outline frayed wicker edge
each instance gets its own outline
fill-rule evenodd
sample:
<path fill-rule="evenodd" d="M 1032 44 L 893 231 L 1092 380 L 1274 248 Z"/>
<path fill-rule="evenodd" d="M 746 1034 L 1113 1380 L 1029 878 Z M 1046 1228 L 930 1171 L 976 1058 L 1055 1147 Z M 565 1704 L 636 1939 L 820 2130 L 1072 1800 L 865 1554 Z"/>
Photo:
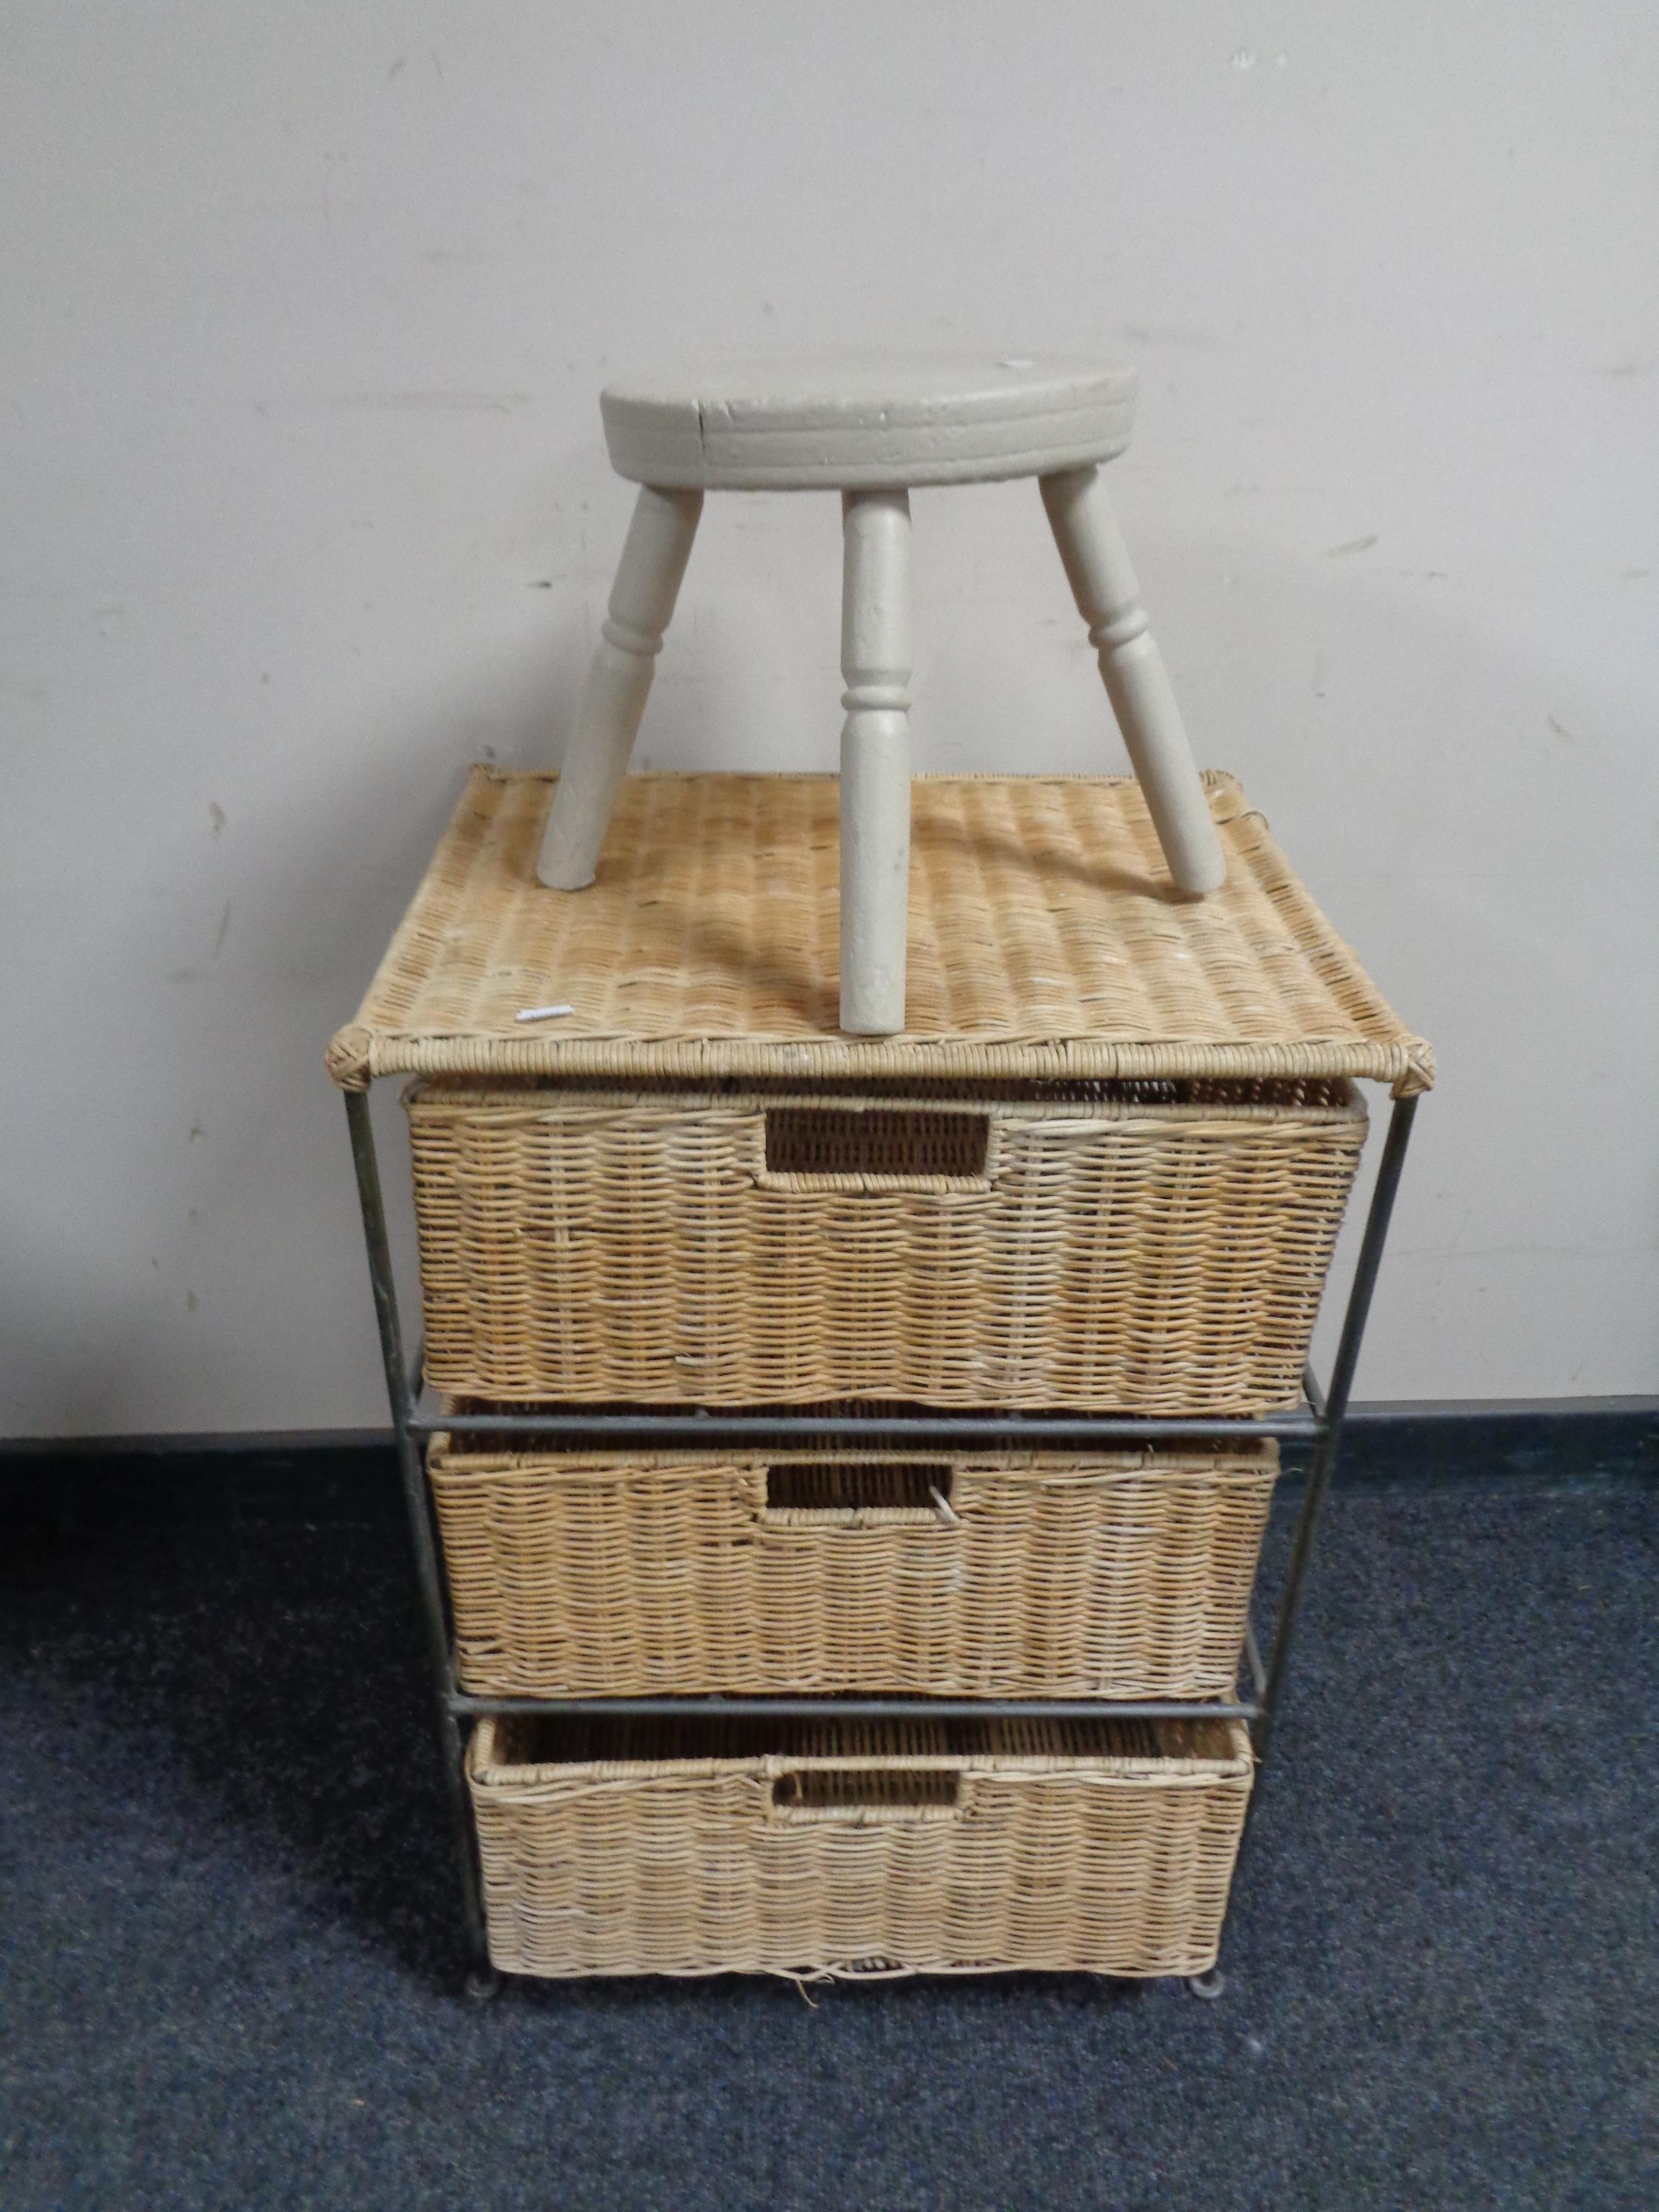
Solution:
<path fill-rule="evenodd" d="M 1188 1954 L 1176 1966 L 1122 1966 L 1109 1970 L 1069 1964 L 1055 1966 L 1027 1961 L 934 1962 L 915 1966 L 848 1963 L 790 1968 L 748 1962 L 738 1968 L 724 1964 L 684 1966 L 629 1965 L 614 1967 L 586 1966 L 562 1972 L 528 1969 L 491 1957 L 496 1970 L 530 1981 L 705 1979 L 737 1974 L 750 1979 L 769 1978 L 794 1984 L 805 1999 L 807 1987 L 830 1984 L 883 1983 L 922 1978 L 1055 1972 L 1105 1981 L 1141 1981 L 1207 1974 L 1219 1958 L 1219 1940 L 1206 1951 Z"/>

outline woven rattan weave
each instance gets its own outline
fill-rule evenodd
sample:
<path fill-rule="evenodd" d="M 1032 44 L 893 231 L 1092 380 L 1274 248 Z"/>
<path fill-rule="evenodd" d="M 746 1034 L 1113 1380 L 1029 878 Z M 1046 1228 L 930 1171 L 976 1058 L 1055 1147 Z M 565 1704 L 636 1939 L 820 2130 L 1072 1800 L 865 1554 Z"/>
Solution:
<path fill-rule="evenodd" d="M 468 1753 L 493 1963 L 507 1972 L 546 1975 L 770 1972 L 799 1975 L 1077 1968 L 1119 1976 L 1197 1974 L 1212 1966 L 1249 1790 L 1252 1765 L 1243 1728 L 1234 1722 L 577 1723 L 508 1717 L 483 1721 Z"/>
<path fill-rule="evenodd" d="M 731 1405 L 887 1398 L 939 1406 L 1066 1407 L 1158 1415 L 1251 1414 L 1296 1404 L 1322 1283 L 1365 1131 L 1364 1109 L 1347 1083 L 1171 1086 L 1167 1098 L 1101 1084 L 1059 1098 L 979 1097 L 968 1081 L 933 1099 L 606 1093 L 548 1087 L 469 1089 L 437 1081 L 416 1085 L 409 1104 L 429 1380 L 449 1395 L 511 1402 L 563 1400 Z"/>
<path fill-rule="evenodd" d="M 1204 779 L 1229 867 L 1224 888 L 1200 901 L 1171 890 L 1138 786 L 1129 778 L 922 777 L 914 786 L 906 1035 L 893 1040 L 838 1034 L 838 788 L 834 777 L 644 775 L 625 781 L 594 886 L 574 895 L 543 889 L 533 867 L 554 780 L 477 769 L 359 1012 L 331 1046 L 330 1071 L 349 1088 L 396 1072 L 495 1076 L 904 1076 L 1373 1077 L 1408 1095 L 1432 1082 L 1430 1048 L 1406 1030 L 1308 896 L 1231 775 Z M 520 1012 L 564 1002 L 571 1015 L 522 1024 Z"/>
<path fill-rule="evenodd" d="M 561 1696 L 885 1691 L 958 1696 L 1224 1698 L 1236 1681 L 1253 1576 L 1278 1464 L 1271 1443 L 1212 1453 L 1179 1446 L 1102 1456 L 859 1455 L 794 1452 L 714 1456 L 483 1451 L 438 1437 L 428 1461 L 447 1571 L 461 1685 L 475 1694 Z"/>
<path fill-rule="evenodd" d="M 1104 778 L 934 778 L 914 786 L 907 1032 L 876 1039 L 837 1031 L 838 793 L 834 778 L 645 775 L 625 783 L 594 886 L 551 893 L 533 872 L 554 780 L 477 769 L 361 1009 L 327 1055 L 344 1101 L 441 1711 L 455 1798 L 474 1994 L 492 1974 L 876 1974 L 1030 1968 L 1195 1976 L 1212 1966 L 1255 1766 L 1269 1746 L 1283 1668 L 1414 1113 L 1434 1066 L 1334 935 L 1230 776 L 1203 779 L 1228 866 L 1224 888 L 1199 902 L 1172 892 L 1138 786 Z M 1362 1140 L 1361 1077 L 1395 1093 L 1329 1389 L 1282 1430 L 1314 1441 L 1273 1638 L 1243 1704 L 1230 1697 L 1276 1454 L 1202 1415 L 1268 1414 L 1297 1402 L 1315 1310 Z M 393 1073 L 419 1078 L 409 1103 L 428 1332 L 408 1362 L 367 1088 Z M 1224 1702 L 1247 1719 L 1018 1718 L 996 1699 Z M 708 1419 L 709 1407 L 809 1408 L 819 1449 L 763 1450 L 764 1420 Z M 883 1423 L 931 1404 L 978 1448 L 927 1456 Z M 1012 1408 L 1076 1413 L 1072 1450 L 1030 1453 Z M 450 1398 L 428 1465 L 443 1560 L 422 1478 L 423 1382 Z M 649 1433 L 659 1452 L 575 1445 Z M 901 1719 L 882 1692 L 934 1717 Z"/>

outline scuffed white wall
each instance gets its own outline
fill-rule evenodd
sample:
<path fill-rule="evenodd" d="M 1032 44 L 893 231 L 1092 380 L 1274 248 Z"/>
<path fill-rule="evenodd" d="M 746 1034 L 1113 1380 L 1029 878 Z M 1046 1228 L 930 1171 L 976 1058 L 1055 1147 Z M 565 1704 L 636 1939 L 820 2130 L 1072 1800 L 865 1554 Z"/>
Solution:
<path fill-rule="evenodd" d="M 1373 1398 L 1654 1389 L 1659 516 L 1659 52 L 1643 4 L 1347 0 L 1319 6 L 662 0 L 287 2 L 266 11 L 120 0 L 93 10 L 21 4 L 0 25 L 4 961 L 3 1433 L 373 1425 L 384 1414 L 342 1115 L 319 1055 L 368 976 L 472 757 L 556 762 L 629 504 L 603 459 L 595 397 L 608 372 L 664 351 L 878 342 L 1109 349 L 1144 373 L 1137 442 L 1115 472 L 1123 517 L 1201 758 L 1237 769 L 1337 922 L 1441 1059 L 1359 1388 Z M 917 756 L 924 765 L 1077 769 L 1123 764 L 1031 486 L 917 495 Z M 838 521 L 831 498 L 711 500 L 640 749 L 656 765 L 830 765 L 837 732 Z"/>

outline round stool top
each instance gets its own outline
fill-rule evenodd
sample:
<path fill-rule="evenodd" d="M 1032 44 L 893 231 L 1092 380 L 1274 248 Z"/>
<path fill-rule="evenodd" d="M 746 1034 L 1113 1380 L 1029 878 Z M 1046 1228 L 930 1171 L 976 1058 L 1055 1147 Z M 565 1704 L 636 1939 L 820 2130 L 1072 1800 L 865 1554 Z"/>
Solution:
<path fill-rule="evenodd" d="M 610 459 L 623 477 L 663 489 L 773 489 L 904 487 L 1042 474 L 1110 459 L 1127 446 L 1133 413 L 1136 372 L 1073 356 L 999 358 L 989 353 L 813 355 L 693 364 L 611 384 L 600 397 Z"/>

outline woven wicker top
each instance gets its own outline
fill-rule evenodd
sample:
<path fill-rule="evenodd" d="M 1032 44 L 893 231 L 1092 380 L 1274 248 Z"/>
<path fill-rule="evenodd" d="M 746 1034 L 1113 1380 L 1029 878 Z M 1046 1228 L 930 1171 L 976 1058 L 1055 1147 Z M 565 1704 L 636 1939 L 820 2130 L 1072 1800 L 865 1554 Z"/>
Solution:
<path fill-rule="evenodd" d="M 386 1074 L 870 1077 L 1364 1077 L 1409 1095 L 1432 1084 L 1432 1052 L 1403 1026 L 1304 890 L 1231 775 L 1203 779 L 1229 865 L 1225 887 L 1200 901 L 1174 892 L 1138 786 L 1128 777 L 919 777 L 914 784 L 907 1030 L 900 1038 L 854 1038 L 838 1030 L 838 785 L 834 776 L 645 774 L 625 781 L 592 887 L 574 895 L 542 888 L 534 865 L 555 778 L 477 768 L 357 1015 L 330 1046 L 329 1072 L 347 1089 Z M 571 1015 L 523 1024 L 518 1012 L 568 1002 Z"/>

